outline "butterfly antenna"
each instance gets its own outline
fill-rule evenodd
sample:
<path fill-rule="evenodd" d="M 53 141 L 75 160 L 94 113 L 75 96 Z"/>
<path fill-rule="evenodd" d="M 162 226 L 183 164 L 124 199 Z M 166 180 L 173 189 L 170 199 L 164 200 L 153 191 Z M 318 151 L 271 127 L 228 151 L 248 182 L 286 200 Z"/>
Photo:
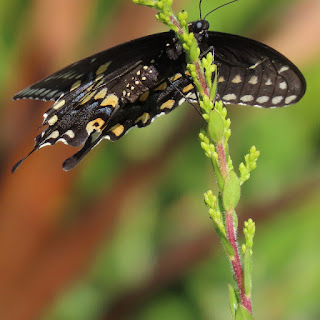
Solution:
<path fill-rule="evenodd" d="M 200 0 L 199 3 L 200 19 L 201 21 L 202 19 L 202 13 L 201 8 L 202 0 Z"/>
<path fill-rule="evenodd" d="M 208 13 L 207 13 L 203 19 L 205 20 L 208 15 L 217 10 L 225 6 L 235 2 L 239 0 L 234 0 L 229 2 L 228 2 L 222 5 L 221 5 L 218 7 L 214 9 Z M 200 2 L 201 4 L 201 1 Z"/>

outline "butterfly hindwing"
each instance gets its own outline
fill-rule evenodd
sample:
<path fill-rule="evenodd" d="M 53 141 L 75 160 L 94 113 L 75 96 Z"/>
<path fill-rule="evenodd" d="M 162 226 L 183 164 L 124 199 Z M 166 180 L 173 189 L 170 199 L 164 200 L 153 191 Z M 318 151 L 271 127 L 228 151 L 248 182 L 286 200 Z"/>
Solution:
<path fill-rule="evenodd" d="M 89 125 L 92 130 L 82 149 L 64 162 L 63 166 L 64 170 L 70 170 L 99 142 L 103 139 L 107 139 L 112 141 L 116 141 L 126 134 L 132 127 L 144 127 L 148 125 L 159 116 L 169 113 L 186 100 L 180 92 L 175 89 L 178 87 L 187 87 L 190 92 L 185 92 L 190 94 L 193 88 L 189 86 L 190 80 L 186 77 L 179 77 L 177 80 L 177 74 L 171 78 L 175 80 L 169 82 L 165 81 L 151 89 L 146 91 L 142 94 L 133 102 L 118 108 L 106 121 L 97 114 L 87 125 L 87 130 Z"/>

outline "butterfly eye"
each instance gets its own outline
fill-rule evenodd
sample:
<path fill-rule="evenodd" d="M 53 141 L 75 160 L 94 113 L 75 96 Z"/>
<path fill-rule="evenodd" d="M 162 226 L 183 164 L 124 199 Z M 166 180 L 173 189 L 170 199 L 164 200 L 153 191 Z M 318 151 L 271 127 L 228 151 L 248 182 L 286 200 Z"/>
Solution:
<path fill-rule="evenodd" d="M 198 33 L 202 31 L 203 29 L 203 23 L 202 21 L 198 21 L 194 23 L 193 32 Z"/>

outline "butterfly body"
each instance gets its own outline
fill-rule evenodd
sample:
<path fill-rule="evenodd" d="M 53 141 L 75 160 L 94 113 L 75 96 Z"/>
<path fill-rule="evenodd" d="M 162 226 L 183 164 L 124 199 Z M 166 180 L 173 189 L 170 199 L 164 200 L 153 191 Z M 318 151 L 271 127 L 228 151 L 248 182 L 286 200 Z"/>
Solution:
<path fill-rule="evenodd" d="M 35 146 L 31 153 L 46 145 L 52 145 L 60 141 L 75 147 L 84 144 L 81 150 L 65 161 L 63 166 L 65 170 L 71 169 L 96 145 L 104 138 L 114 141 L 122 137 L 130 128 L 147 126 L 158 116 L 171 111 L 187 99 L 196 100 L 195 89 L 187 72 L 184 52 L 173 32 L 169 31 L 137 39 L 91 56 L 73 64 L 34 84 L 15 95 L 14 99 L 28 98 L 55 101 L 54 105 L 44 114 L 43 124 L 48 126 L 35 140 Z M 194 32 L 202 53 L 212 50 L 218 70 L 217 89 L 216 99 L 226 103 L 250 105 L 264 107 L 277 107 L 289 105 L 300 100 L 304 93 L 306 85 L 302 74 L 289 60 L 273 49 L 259 42 L 234 35 L 208 31 L 209 24 L 203 20 L 189 24 L 189 30 Z M 21 161 L 14 167 L 14 171 L 20 165 Z"/>

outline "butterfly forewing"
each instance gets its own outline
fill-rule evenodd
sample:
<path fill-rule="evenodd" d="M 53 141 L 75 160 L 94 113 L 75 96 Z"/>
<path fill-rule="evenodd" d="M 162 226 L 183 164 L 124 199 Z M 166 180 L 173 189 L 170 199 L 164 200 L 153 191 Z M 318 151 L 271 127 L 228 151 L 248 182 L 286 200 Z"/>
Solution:
<path fill-rule="evenodd" d="M 56 101 L 61 95 L 69 92 L 72 88 L 76 88 L 95 79 L 99 75 L 104 75 L 105 83 L 111 79 L 119 78 L 129 70 L 133 66 L 142 61 L 148 62 L 159 55 L 161 51 L 166 45 L 172 37 L 170 32 L 166 32 L 141 38 L 125 43 L 83 59 L 64 68 L 28 87 L 16 94 L 13 99 L 17 100 L 26 98 L 30 99 L 51 100 Z"/>
<path fill-rule="evenodd" d="M 306 86 L 305 81 L 303 76 L 296 66 L 285 57 L 273 49 L 257 41 L 241 37 L 223 33 L 213 32 L 209 32 L 208 44 L 214 47 L 214 55 L 218 70 L 218 76 L 217 99 L 226 103 L 247 105 L 265 107 L 277 107 L 286 106 L 299 101 L 305 93 Z"/>

